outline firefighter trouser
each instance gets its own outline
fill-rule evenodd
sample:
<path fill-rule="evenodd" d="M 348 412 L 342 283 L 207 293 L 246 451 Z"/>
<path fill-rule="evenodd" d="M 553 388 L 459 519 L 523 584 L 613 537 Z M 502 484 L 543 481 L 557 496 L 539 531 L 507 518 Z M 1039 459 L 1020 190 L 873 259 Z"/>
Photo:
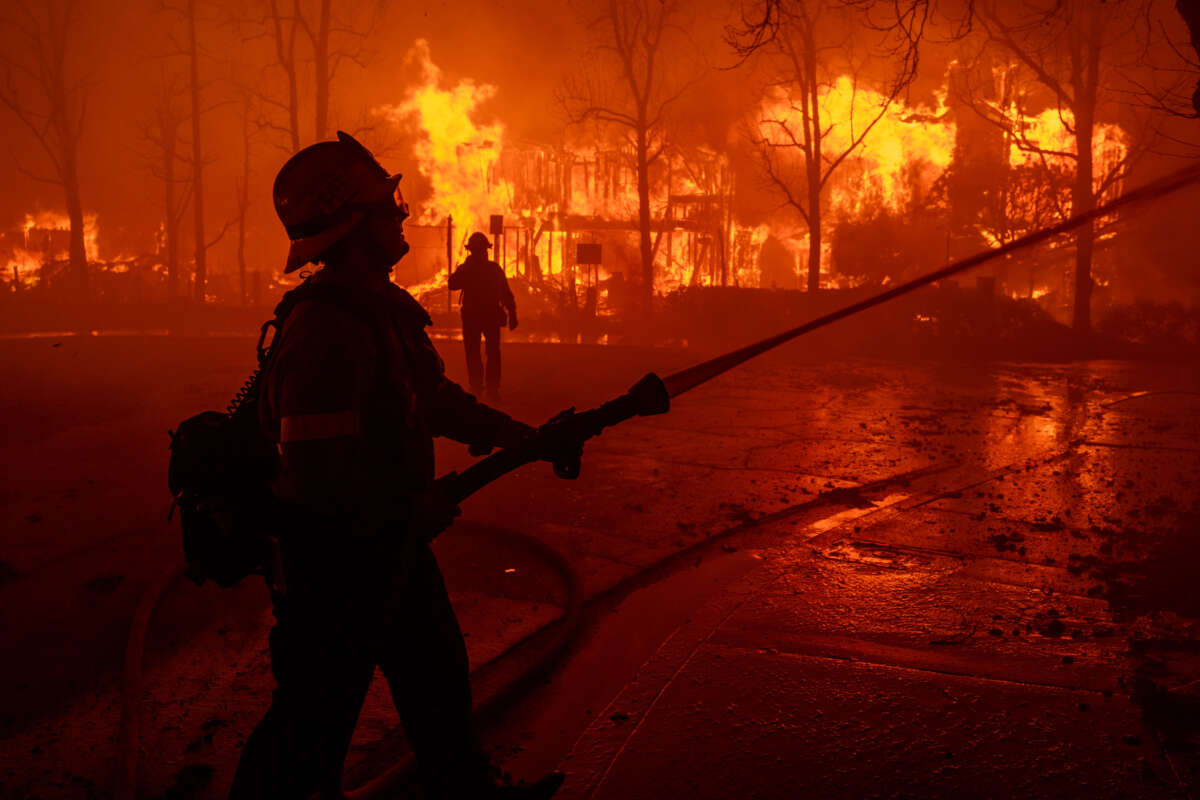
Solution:
<path fill-rule="evenodd" d="M 500 346 L 501 328 L 495 312 L 471 313 L 463 312 L 462 317 L 462 330 L 470 390 L 477 395 L 484 387 L 490 393 L 499 392 L 501 377 L 501 357 Z M 480 351 L 480 341 L 481 335 L 486 343 L 486 378 Z"/>
<path fill-rule="evenodd" d="M 397 565 L 395 549 L 382 553 L 387 534 L 371 540 L 349 538 L 344 530 L 325 528 L 308 532 L 294 528 L 280 540 L 286 594 L 273 596 L 276 624 L 270 633 L 270 653 L 276 685 L 271 706 L 245 745 L 231 791 L 230 798 L 306 798 L 315 791 L 336 793 L 353 731 L 376 666 L 383 672 L 430 797 L 478 797 L 487 781 L 487 762 L 470 728 L 471 700 L 466 649 L 435 558 L 426 544 L 414 544 L 398 557 L 409 563 Z M 403 579 L 393 580 L 398 569 Z"/>

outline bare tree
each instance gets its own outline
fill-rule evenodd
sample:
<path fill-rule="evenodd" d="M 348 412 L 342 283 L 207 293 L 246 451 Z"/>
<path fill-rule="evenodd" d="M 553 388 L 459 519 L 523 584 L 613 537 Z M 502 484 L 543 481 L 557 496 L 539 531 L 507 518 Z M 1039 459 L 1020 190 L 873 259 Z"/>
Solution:
<path fill-rule="evenodd" d="M 1081 214 L 1094 208 L 1100 195 L 1116 189 L 1137 156 L 1144 152 L 1145 141 L 1128 141 L 1123 155 L 1107 164 L 1096 164 L 1095 150 L 1102 111 L 1115 101 L 1116 73 L 1127 60 L 1139 56 L 1142 45 L 1136 41 L 1137 21 L 1141 11 L 1137 3 L 1099 3 L 1094 0 L 1027 0 L 1017 3 L 991 1 L 977 5 L 977 18 L 991 45 L 1010 55 L 1018 65 L 1010 77 L 1017 90 L 1013 103 L 979 102 L 973 104 L 986 118 L 1003 127 L 1018 148 L 1032 154 L 1051 176 L 1055 164 L 1071 163 L 1070 203 L 1063 214 Z M 1096 233 L 1094 223 L 1079 227 L 1075 235 L 1075 259 L 1073 328 L 1082 335 L 1091 330 L 1092 264 Z M 1072 139 L 1072 148 L 1040 140 L 1026 128 L 1027 111 L 1038 99 L 1024 88 L 1036 85 L 1057 111 L 1057 117 Z"/>
<path fill-rule="evenodd" d="M 322 140 L 327 136 L 330 126 L 332 89 L 340 71 L 348 62 L 365 67 L 368 41 L 377 28 L 383 5 L 379 0 L 340 5 L 336 10 L 331 0 L 267 0 L 258 23 L 273 43 L 273 68 L 282 74 L 286 88 L 286 97 L 282 99 L 269 91 L 256 92 L 262 104 L 286 115 L 285 123 L 264 119 L 259 124 L 285 134 L 292 151 L 298 150 L 307 139 L 302 130 L 302 107 L 309 99 L 303 90 L 309 85 L 302 74 L 305 57 L 311 61 L 311 97 L 313 118 L 312 141 Z"/>
<path fill-rule="evenodd" d="M 880 34 L 879 48 L 882 54 L 891 59 L 898 65 L 893 76 L 892 89 L 897 90 L 906 88 L 916 79 L 919 67 L 921 47 L 928 37 L 930 27 L 936 25 L 942 29 L 943 41 L 956 41 L 971 33 L 974 17 L 975 0 L 838 0 L 839 4 L 862 12 L 861 20 L 865 27 Z"/>
<path fill-rule="evenodd" d="M 52 0 L 36 5 L 20 0 L 10 0 L 0 21 L 0 26 L 10 46 L 0 47 L 0 101 L 30 133 L 49 161 L 52 173 L 48 175 L 31 171 L 20 165 L 18 169 L 33 180 L 59 186 L 63 190 L 69 224 L 69 266 L 75 290 L 81 298 L 88 292 L 88 269 L 79 173 L 79 149 L 87 113 L 89 87 L 85 79 L 75 73 L 71 61 L 82 13 L 76 0 Z"/>
<path fill-rule="evenodd" d="M 199 40 L 198 25 L 200 18 L 199 0 L 179 0 L 178 4 L 172 4 L 174 0 L 162 0 L 162 9 L 175 15 L 182 22 L 184 30 L 183 43 L 171 38 L 172 50 L 167 55 L 182 57 L 187 63 L 187 90 L 190 125 L 190 182 L 193 228 L 193 298 L 198 303 L 205 303 L 207 283 L 207 253 L 224 235 L 232 221 L 226 221 L 216 236 L 210 240 L 206 238 L 205 196 L 204 171 L 209 162 L 204 147 L 203 116 L 211 107 L 204 104 L 205 83 L 201 81 L 201 57 L 205 54 Z"/>
<path fill-rule="evenodd" d="M 1176 8 L 1184 20 L 1189 30 L 1192 48 L 1196 58 L 1185 58 L 1185 63 L 1189 63 L 1194 71 L 1200 71 L 1200 0 L 1176 0 Z M 1200 117 L 1200 78 L 1197 78 L 1191 101 L 1196 115 Z"/>
<path fill-rule="evenodd" d="M 192 154 L 193 229 L 194 243 L 194 299 L 199 303 L 204 303 L 207 278 L 207 245 L 205 239 L 204 195 L 203 172 L 205 164 L 204 159 L 201 120 L 201 88 L 199 72 L 199 49 L 197 33 L 197 0 L 185 0 L 184 9 L 187 31 L 187 52 L 189 75 L 189 93 L 191 110 Z"/>
<path fill-rule="evenodd" d="M 1173 124 L 1172 118 L 1200 118 L 1200 0 L 1176 0 L 1174 11 L 1168 11 L 1163 4 L 1143 0 L 1137 7 L 1141 15 L 1139 35 L 1142 45 L 1140 55 L 1120 75 L 1128 85 L 1127 94 L 1132 103 L 1148 109 L 1160 119 L 1156 131 L 1164 143 L 1181 146 L 1174 155 L 1194 156 L 1200 147 L 1194 137 L 1180 138 L 1181 127 Z"/>
<path fill-rule="evenodd" d="M 591 121 L 625 131 L 632 152 L 637 185 L 639 248 L 641 267 L 641 300 L 646 313 L 651 313 L 655 278 L 650 181 L 651 169 L 663 154 L 666 146 L 665 124 L 669 108 L 695 82 L 675 79 L 669 69 L 670 49 L 669 34 L 680 34 L 681 8 L 680 0 L 608 0 L 603 12 L 591 25 L 600 34 L 595 53 L 601 61 L 615 66 L 617 78 L 610 83 L 599 76 L 609 72 L 600 69 L 576 76 L 565 84 L 561 98 L 573 125 Z"/>
<path fill-rule="evenodd" d="M 299 25 L 292 22 L 290 17 L 281 12 L 279 0 L 268 0 L 268 14 L 267 19 L 270 23 L 275 52 L 276 65 L 283 72 L 287 89 L 287 101 L 280 101 L 262 93 L 266 102 L 286 112 L 288 116 L 286 127 L 270 123 L 270 126 L 288 133 L 292 152 L 299 150 L 301 141 L 300 120 L 299 79 L 296 51 L 297 37 L 300 29 Z"/>
<path fill-rule="evenodd" d="M 857 150 L 911 78 L 896 77 L 882 101 L 867 109 L 865 121 L 853 119 L 861 101 L 859 79 L 853 78 L 849 119 L 824 119 L 822 106 L 823 94 L 840 74 L 861 75 L 863 64 L 854 54 L 851 7 L 838 0 L 760 0 L 743 12 L 743 26 L 730 31 L 730 42 L 743 59 L 759 54 L 778 64 L 787 77 L 770 87 L 781 96 L 787 113 L 758 120 L 748 135 L 759 150 L 761 164 L 770 184 L 783 196 L 785 204 L 799 215 L 809 230 L 807 290 L 819 291 L 823 230 L 822 197 L 835 172 Z M 903 62 L 903 70 L 915 69 L 915 55 Z M 837 138 L 829 135 L 840 126 Z"/>
<path fill-rule="evenodd" d="M 180 107 L 180 98 L 185 92 L 184 82 L 174 77 L 164 77 L 156 91 L 150 113 L 140 124 L 143 140 L 149 151 L 151 174 L 161 182 L 163 187 L 163 212 L 164 264 L 167 274 L 167 294 L 172 300 L 178 296 L 179 255 L 180 251 L 180 225 L 187 208 L 190 192 L 190 183 L 178 174 L 177 167 L 187 164 L 181 151 L 180 129 L 187 120 L 187 115 Z"/>
<path fill-rule="evenodd" d="M 245 249 L 248 213 L 251 205 L 249 184 L 251 177 L 252 100 L 249 92 L 242 90 L 242 174 L 238 185 L 237 208 L 237 257 L 240 298 L 242 305 L 246 305 L 248 299 L 247 282 L 247 268 L 245 256 Z"/>

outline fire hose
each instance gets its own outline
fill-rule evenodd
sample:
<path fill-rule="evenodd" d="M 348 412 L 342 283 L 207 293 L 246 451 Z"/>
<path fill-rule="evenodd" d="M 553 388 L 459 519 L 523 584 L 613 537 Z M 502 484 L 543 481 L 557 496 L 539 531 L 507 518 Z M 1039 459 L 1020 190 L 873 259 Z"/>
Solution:
<path fill-rule="evenodd" d="M 542 459 L 549 448 L 564 440 L 581 444 L 609 427 L 637 416 L 647 416 L 665 413 L 670 409 L 671 399 L 707 382 L 740 364 L 805 334 L 1001 257 L 1046 241 L 1091 223 L 1120 209 L 1168 195 L 1200 180 L 1200 166 L 1198 162 L 1168 174 L 1085 212 L 1070 217 L 1056 225 L 1033 232 L 997 247 L 982 251 L 798 326 L 682 370 L 663 379 L 654 373 L 647 374 L 625 394 L 594 409 L 578 413 L 571 409 L 562 412 L 525 441 L 486 457 L 459 473 L 450 473 L 438 480 L 445 482 L 449 497 L 458 504 L 483 487 L 524 464 Z M 555 471 L 560 477 L 573 478 L 580 474 L 577 460 L 555 462 Z"/>

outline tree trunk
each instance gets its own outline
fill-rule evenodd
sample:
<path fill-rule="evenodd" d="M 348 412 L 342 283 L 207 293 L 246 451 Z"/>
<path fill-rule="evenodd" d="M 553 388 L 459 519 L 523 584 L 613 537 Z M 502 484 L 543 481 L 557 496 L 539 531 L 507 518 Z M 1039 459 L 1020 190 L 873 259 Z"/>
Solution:
<path fill-rule="evenodd" d="M 1073 78 L 1075 93 L 1075 139 L 1077 155 L 1077 165 L 1072 191 L 1072 214 L 1077 215 L 1092 210 L 1097 203 L 1093 188 L 1094 167 L 1092 150 L 1099 75 L 1099 60 L 1102 32 L 1099 6 L 1088 8 L 1085 19 L 1077 21 Z M 1091 270 L 1095 234 L 1093 222 L 1089 222 L 1078 229 L 1076 235 L 1076 255 L 1073 327 L 1077 335 L 1087 336 L 1091 330 L 1091 305 L 1093 282 Z"/>
<path fill-rule="evenodd" d="M 722 243 L 720 269 L 720 286 L 726 286 L 727 282 L 730 257 L 733 206 L 734 202 L 734 175 L 733 170 L 726 171 L 727 196 L 725 200 L 725 208 L 721 236 Z"/>
<path fill-rule="evenodd" d="M 1195 0 L 1176 0 L 1175 7 L 1183 19 L 1189 31 L 1192 48 L 1198 57 L 1200 57 L 1200 3 Z M 1198 81 L 1192 96 L 1192 104 L 1196 113 L 1200 116 L 1200 81 Z"/>
<path fill-rule="evenodd" d="M 807 289 L 810 293 L 820 290 L 821 244 L 822 229 L 821 224 L 821 198 L 819 169 L 819 164 L 809 171 L 808 187 L 809 205 L 808 219 L 809 225 L 809 241 Z"/>
<path fill-rule="evenodd" d="M 64 191 L 69 223 L 69 265 L 71 292 L 79 300 L 85 300 L 88 294 L 88 269 L 84 230 L 84 222 L 78 173 L 77 152 L 77 132 L 72 123 L 62 69 L 54 73 L 52 99 L 58 110 L 57 126 L 62 145 L 60 177 Z"/>
<path fill-rule="evenodd" d="M 176 213 L 175 184 L 175 166 L 177 138 L 175 125 L 168 122 L 163 114 L 162 134 L 163 138 L 163 160 L 164 206 L 165 267 L 167 272 L 167 292 L 169 300 L 174 300 L 178 294 L 179 240 L 179 217 Z"/>
<path fill-rule="evenodd" d="M 64 155 L 63 184 L 70 228 L 69 235 L 69 266 L 73 290 L 78 300 L 86 299 L 88 295 L 88 267 L 84 233 L 84 221 L 77 170 L 76 158 L 73 148 L 68 147 Z"/>
<path fill-rule="evenodd" d="M 807 101 L 811 107 L 809 128 L 807 139 L 809 146 L 806 155 L 806 168 L 808 195 L 808 212 L 809 242 L 807 288 L 808 292 L 817 292 L 820 288 L 821 249 L 822 235 L 821 199 L 823 163 L 823 143 L 819 102 L 819 82 L 817 76 L 816 47 L 811 26 L 804 29 L 805 47 L 805 65 L 807 73 Z"/>
<path fill-rule="evenodd" d="M 1093 285 L 1091 270 L 1095 234 L 1093 222 L 1089 222 L 1076 230 L 1075 287 L 1073 327 L 1077 334 L 1086 335 L 1091 331 L 1091 301 Z M 1072 214 L 1077 215 L 1092 210 L 1095 206 L 1095 198 L 1092 191 L 1091 122 L 1086 125 L 1087 134 L 1084 138 L 1085 127 L 1082 116 L 1077 121 L 1077 140 L 1079 149 L 1079 161 L 1072 193 Z"/>
<path fill-rule="evenodd" d="M 287 34 L 285 39 L 285 17 L 280 13 L 276 0 L 271 0 L 269 6 L 273 24 L 278 65 L 284 70 L 288 88 L 288 128 L 293 152 L 300 150 L 299 93 L 295 61 L 295 40 L 297 27 L 301 12 L 298 0 L 294 0 L 293 9 L 293 16 L 287 27 Z"/>
<path fill-rule="evenodd" d="M 651 236 L 650 200 L 647 130 L 643 118 L 639 118 L 639 125 L 636 131 L 637 184 L 639 207 L 639 241 L 642 266 L 642 296 L 645 316 L 649 317 L 653 312 L 654 280 L 654 269 Z"/>
<path fill-rule="evenodd" d="M 299 90 L 294 65 L 287 67 L 289 101 L 289 128 L 293 152 L 297 152 L 300 148 L 301 140 L 299 110 Z"/>
<path fill-rule="evenodd" d="M 317 34 L 314 43 L 315 103 L 315 140 L 320 141 L 325 138 L 328 118 L 331 79 L 329 57 L 329 44 L 331 20 L 331 0 L 321 0 Z"/>
<path fill-rule="evenodd" d="M 196 24 L 196 0 L 188 0 L 187 7 L 188 21 L 190 84 L 192 127 L 192 161 L 193 183 L 192 192 L 194 231 L 194 252 L 195 268 L 194 299 L 199 303 L 204 303 L 207 275 L 204 209 L 203 174 L 203 154 L 201 138 L 201 105 Z"/>
<path fill-rule="evenodd" d="M 239 277 L 239 289 L 241 304 L 243 306 L 247 305 L 247 266 L 245 258 L 246 218 L 246 210 L 244 205 L 239 214 L 238 225 L 237 256 L 237 261 Z"/>
<path fill-rule="evenodd" d="M 248 297 L 247 290 L 247 268 L 245 256 L 246 226 L 250 200 L 249 188 L 250 176 L 250 140 L 249 99 L 247 95 L 244 99 L 243 118 L 243 163 L 241 188 L 238 206 L 238 212 L 237 263 L 238 267 L 240 299 L 243 306 L 247 304 Z"/>

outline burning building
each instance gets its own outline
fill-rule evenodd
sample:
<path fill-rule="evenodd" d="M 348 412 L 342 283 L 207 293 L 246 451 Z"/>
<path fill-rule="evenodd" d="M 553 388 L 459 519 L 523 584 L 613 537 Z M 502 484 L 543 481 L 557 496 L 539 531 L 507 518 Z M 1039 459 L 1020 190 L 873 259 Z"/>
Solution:
<path fill-rule="evenodd" d="M 64 282 L 70 254 L 70 221 L 65 215 L 45 211 L 34 213 L 27 213 L 19 229 L 7 231 L 0 240 L 0 257 L 6 261 L 3 278 L 11 291 L 48 290 Z M 84 234 L 85 252 L 89 262 L 97 261 L 99 252 L 97 215 L 89 213 L 84 220 Z"/>
<path fill-rule="evenodd" d="M 950 67 L 943 88 L 932 91 L 928 103 L 910 105 L 843 75 L 820 90 L 816 108 L 826 123 L 820 146 L 826 154 L 816 193 L 823 233 L 817 254 L 811 254 L 812 226 L 806 203 L 793 194 L 810 176 L 798 133 L 805 123 L 788 85 L 770 87 L 747 121 L 756 134 L 736 149 L 664 144 L 651 170 L 650 223 L 655 295 L 706 287 L 803 289 L 806 269 L 817 269 L 821 289 L 892 283 L 1064 218 L 1070 211 L 1068 182 L 1074 147 L 1071 118 L 1050 108 L 1031 109 L 1032 100 L 1014 86 L 1015 66 L 988 68 L 986 90 L 980 89 L 980 68 Z M 424 41 L 412 50 L 420 79 L 399 104 L 379 108 L 379 113 L 415 142 L 413 150 L 418 171 L 413 255 L 401 266 L 401 281 L 438 308 L 448 268 L 462 257 L 462 242 L 477 229 L 497 236 L 495 254 L 510 276 L 552 293 L 558 303 L 612 313 L 628 305 L 641 274 L 635 153 L 628 142 L 596 127 L 576 126 L 554 143 L 514 139 L 501 121 L 481 122 L 498 88 L 466 79 L 447 84 Z M 1064 287 L 1069 265 L 1050 254 L 999 267 L 996 276 L 1002 293 L 1037 299 Z M 1115 124 L 1101 124 L 1093 143 L 1098 197 L 1118 191 L 1128 152 L 1125 133 Z M 577 264 L 579 244 L 600 244 L 601 264 Z M 781 199 L 764 207 L 764 192 Z"/>

